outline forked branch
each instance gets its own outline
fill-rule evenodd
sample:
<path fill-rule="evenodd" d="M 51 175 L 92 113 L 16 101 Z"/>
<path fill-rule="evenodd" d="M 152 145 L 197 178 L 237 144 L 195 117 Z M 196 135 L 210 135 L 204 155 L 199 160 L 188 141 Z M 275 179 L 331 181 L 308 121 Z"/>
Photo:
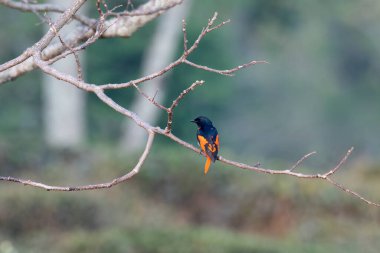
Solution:
<path fill-rule="evenodd" d="M 56 22 L 49 24 L 51 29 L 34 45 L 14 59 L 0 66 L 0 83 L 8 81 L 12 76 L 6 75 L 2 77 L 2 72 L 17 69 L 14 78 L 36 67 L 42 70 L 46 74 L 54 77 L 83 90 L 94 93 L 103 103 L 132 120 L 139 126 L 147 131 L 148 139 L 144 150 L 138 162 L 131 171 L 109 182 L 79 186 L 54 186 L 30 180 L 1 176 L 0 180 L 17 183 L 44 189 L 50 191 L 78 191 L 108 188 L 126 181 L 137 174 L 146 160 L 151 149 L 155 134 L 162 135 L 195 152 L 200 153 L 199 149 L 172 134 L 173 112 L 183 98 L 197 87 L 203 85 L 204 81 L 195 81 L 175 98 L 169 107 L 157 103 L 152 96 L 141 91 L 138 85 L 146 81 L 159 77 L 181 64 L 186 64 L 206 71 L 229 76 L 244 68 L 250 67 L 258 63 L 266 63 L 266 61 L 253 61 L 225 70 L 220 70 L 194 63 L 186 59 L 198 47 L 202 39 L 209 33 L 221 27 L 229 22 L 228 20 L 215 25 L 217 13 L 211 18 L 193 43 L 189 46 L 185 20 L 182 27 L 184 48 L 181 56 L 164 68 L 156 72 L 138 79 L 118 84 L 111 84 L 95 85 L 70 75 L 61 72 L 51 66 L 53 62 L 81 50 L 101 37 L 109 37 L 113 35 L 125 36 L 134 31 L 117 31 L 127 23 L 120 23 L 121 19 L 127 22 L 126 16 L 141 17 L 140 21 L 144 24 L 168 9 L 182 2 L 178 0 L 169 1 L 169 4 L 165 5 L 166 1 L 161 1 L 162 4 L 153 8 L 150 4 L 154 1 L 149 1 L 137 10 L 115 13 L 114 8 L 110 10 L 103 0 L 97 0 L 99 16 L 96 27 L 88 27 L 71 40 L 60 38 L 61 42 L 53 53 L 50 52 L 50 43 L 54 37 L 59 36 L 60 29 L 71 19 L 80 19 L 85 23 L 94 23 L 75 13 L 86 0 L 76 0 L 69 9 L 64 10 L 47 5 L 17 4 L 10 0 L 0 0 L 1 4 L 27 11 L 45 11 L 62 12 L 61 16 Z M 307 179 L 319 179 L 324 180 L 339 189 L 373 206 L 380 207 L 380 204 L 370 201 L 354 191 L 334 181 L 332 177 L 344 164 L 354 149 L 351 147 L 335 167 L 323 174 L 306 174 L 295 171 L 303 162 L 315 152 L 307 154 L 297 161 L 291 168 L 283 170 L 265 169 L 257 165 L 253 166 L 227 159 L 221 156 L 217 157 L 220 162 L 231 166 L 256 172 L 274 175 L 284 175 Z M 122 106 L 113 100 L 104 92 L 108 89 L 128 88 L 135 87 L 141 95 L 151 102 L 155 106 L 167 112 L 168 117 L 165 129 L 150 125 L 133 112 Z M 116 16 L 113 24 L 107 23 L 113 18 L 106 20 L 108 16 Z"/>

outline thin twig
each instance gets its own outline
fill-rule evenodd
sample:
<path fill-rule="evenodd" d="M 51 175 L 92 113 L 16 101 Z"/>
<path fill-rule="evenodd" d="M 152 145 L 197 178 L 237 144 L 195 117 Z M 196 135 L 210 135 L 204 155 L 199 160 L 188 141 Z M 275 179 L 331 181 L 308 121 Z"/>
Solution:
<path fill-rule="evenodd" d="M 116 178 L 109 182 L 96 184 L 92 184 L 80 186 L 58 186 L 48 185 L 43 183 L 11 177 L 4 177 L 0 176 L 0 181 L 5 181 L 17 183 L 20 183 L 27 186 L 31 186 L 44 189 L 48 191 L 80 191 L 100 189 L 110 188 L 116 185 L 126 181 L 131 178 L 139 172 L 147 157 L 150 152 L 153 142 L 155 134 L 153 131 L 148 131 L 148 139 L 144 150 L 138 162 L 131 171 L 124 175 L 120 177 Z"/>
<path fill-rule="evenodd" d="M 0 0 L 0 4 L 1 4 L 10 8 L 25 12 L 42 13 L 51 12 L 60 13 L 64 13 L 67 9 L 54 4 L 42 3 L 25 3 L 17 1 L 7 0 Z M 94 19 L 89 18 L 83 15 L 75 14 L 74 13 L 73 18 L 83 24 L 89 27 L 93 26 L 96 22 L 96 20 Z"/>
<path fill-rule="evenodd" d="M 43 60 L 42 55 L 43 50 L 47 47 L 53 38 L 58 35 L 59 30 L 70 20 L 85 0 L 76 0 L 71 8 L 64 12 L 58 20 L 50 26 L 49 32 L 38 42 L 18 57 L 0 66 L 0 71 L 19 64 L 33 56 L 33 63 L 47 74 L 71 84 L 83 90 L 95 93 L 101 101 L 118 112 L 133 120 L 136 124 L 147 131 L 149 135 L 148 141 L 144 151 L 135 167 L 128 173 L 107 183 L 96 184 L 92 185 L 68 187 L 52 186 L 29 180 L 24 180 L 12 177 L 0 177 L 2 181 L 14 182 L 41 188 L 48 190 L 65 191 L 73 191 L 109 188 L 119 183 L 124 182 L 138 173 L 146 158 L 150 151 L 155 134 L 163 135 L 177 143 L 198 153 L 201 153 L 199 149 L 177 137 L 171 133 L 171 127 L 174 108 L 177 106 L 184 96 L 197 86 L 203 84 L 203 81 L 196 81 L 189 87 L 182 92 L 173 102 L 169 108 L 163 106 L 155 103 L 154 99 L 140 91 L 137 84 L 147 81 L 162 75 L 171 70 L 178 65 L 184 63 L 209 71 L 225 75 L 229 75 L 243 68 L 251 66 L 257 63 L 266 63 L 263 61 L 253 61 L 228 70 L 216 70 L 187 61 L 187 56 L 195 50 L 204 36 L 209 32 L 214 30 L 224 25 L 227 21 L 223 22 L 218 25 L 214 26 L 213 25 L 217 17 L 217 13 L 210 19 L 206 27 L 202 29 L 199 35 L 189 49 L 184 43 L 184 52 L 181 57 L 167 66 L 163 69 L 150 75 L 121 84 L 109 84 L 97 86 L 77 79 L 70 75 L 61 72 L 50 66 L 48 62 Z M 165 129 L 154 127 L 144 121 L 137 115 L 133 112 L 128 110 L 117 103 L 105 94 L 105 89 L 116 89 L 130 86 L 133 86 L 144 96 L 155 105 L 168 112 L 168 121 Z M 286 175 L 300 178 L 325 180 L 337 188 L 346 192 L 370 205 L 380 207 L 380 204 L 370 201 L 359 194 L 336 182 L 331 178 L 344 164 L 354 149 L 350 148 L 346 154 L 337 164 L 334 168 L 323 174 L 305 174 L 292 171 L 314 152 L 306 155 L 297 161 L 291 169 L 282 170 L 264 169 L 258 165 L 252 166 L 239 162 L 228 160 L 221 156 L 217 157 L 220 162 L 239 168 L 262 173 L 277 175 Z"/>
<path fill-rule="evenodd" d="M 289 170 L 289 171 L 293 171 L 295 169 L 305 160 L 312 155 L 317 153 L 318 152 L 315 151 L 311 152 L 305 155 L 294 164 Z"/>
<path fill-rule="evenodd" d="M 184 50 L 184 54 L 187 54 L 188 46 L 187 32 L 186 25 L 186 20 L 184 19 L 182 20 L 182 24 L 183 40 Z"/>
<path fill-rule="evenodd" d="M 210 32 L 214 30 L 218 29 L 223 26 L 229 23 L 230 22 L 229 18 L 228 20 L 224 21 L 217 25 L 213 27 L 207 29 L 207 32 Z"/>
<path fill-rule="evenodd" d="M 336 187 L 342 190 L 348 194 L 353 195 L 353 196 L 358 198 L 363 201 L 369 205 L 374 205 L 372 206 L 380 207 L 380 203 L 376 203 L 369 200 L 363 197 L 363 196 L 356 192 L 351 190 L 336 182 L 329 177 L 326 177 L 326 180 L 330 183 L 334 185 Z"/>
<path fill-rule="evenodd" d="M 167 125 L 165 129 L 165 132 L 169 133 L 171 132 L 173 117 L 173 111 L 174 109 L 183 98 L 183 97 L 191 91 L 195 89 L 196 87 L 201 85 L 205 83 L 204 82 L 203 80 L 198 81 L 198 80 L 195 82 L 186 89 L 180 93 L 180 95 L 173 101 L 171 106 L 168 109 L 167 107 L 168 116 Z"/>
<path fill-rule="evenodd" d="M 83 75 L 82 68 L 81 66 L 79 57 L 77 53 L 74 49 L 64 42 L 63 38 L 60 35 L 55 29 L 49 17 L 46 17 L 45 20 L 46 20 L 48 24 L 55 33 L 62 45 L 70 51 L 74 56 L 77 68 L 78 81 L 79 80 L 83 80 Z"/>
<path fill-rule="evenodd" d="M 293 172 L 288 169 L 284 170 L 277 170 L 261 168 L 261 167 L 252 166 L 242 163 L 226 159 L 220 155 L 218 160 L 223 163 L 239 168 L 272 175 L 285 175 L 307 179 L 320 179 L 325 180 L 333 185 L 337 188 L 346 192 L 358 198 L 368 204 L 373 206 L 380 207 L 380 204 L 371 201 L 363 197 L 359 194 L 337 183 L 330 178 L 345 162 L 352 151 L 352 149 L 350 149 L 334 168 L 333 172 L 330 171 L 323 174 L 306 174 Z M 129 117 L 137 123 L 140 126 L 145 129 L 151 134 L 155 133 L 163 135 L 171 139 L 181 145 L 200 154 L 200 150 L 192 145 L 180 139 L 174 135 L 172 133 L 158 127 L 154 127 L 143 121 L 138 116 L 121 106 L 104 94 L 104 93 L 100 88 L 94 89 L 94 91 L 102 101 L 117 111 Z M 82 187 L 74 187 L 62 189 L 62 187 L 52 186 L 47 186 L 52 190 L 66 190 L 64 191 L 83 190 L 109 188 L 110 183 L 104 183 L 106 184 L 101 184 Z M 26 184 L 46 189 L 46 185 L 37 182 L 9 177 L 0 177 L 0 180 Z M 134 173 L 133 175 L 137 173 L 131 172 L 122 177 L 128 179 L 131 177 L 130 173 Z M 112 185 L 116 184 L 113 180 L 111 183 Z M 140 158 L 141 163 L 145 160 Z M 149 149 L 145 152 L 149 153 Z"/>
<path fill-rule="evenodd" d="M 223 70 L 219 70 L 197 64 L 194 63 L 186 59 L 185 58 L 184 63 L 185 63 L 196 68 L 202 69 L 206 71 L 217 73 L 223 75 L 229 76 L 233 76 L 233 73 L 241 69 L 249 67 L 256 64 L 263 63 L 269 63 L 266 61 L 252 61 L 248 63 L 241 65 L 238 66 L 231 69 Z"/>
<path fill-rule="evenodd" d="M 339 164 L 338 164 L 332 169 L 327 173 L 326 172 L 326 177 L 327 177 L 335 173 L 347 159 L 350 155 L 354 149 L 354 147 L 351 147 L 343 158 L 340 162 Z"/>
<path fill-rule="evenodd" d="M 106 21 L 104 16 L 99 17 L 98 22 L 91 22 L 92 26 L 78 26 L 75 31 L 68 35 L 69 39 L 65 39 L 66 43 L 72 47 L 75 52 L 83 49 L 93 43 L 99 38 L 122 37 L 129 37 L 143 25 L 157 17 L 158 15 L 153 15 L 152 11 L 160 12 L 166 9 L 169 9 L 168 5 L 172 7 L 175 6 L 172 2 L 179 3 L 175 0 L 157 0 L 155 1 L 150 1 L 138 7 L 134 12 L 138 12 L 135 16 L 132 12 L 130 17 L 122 17 L 127 21 L 119 22 L 119 18 L 113 18 Z M 52 45 L 48 45 L 56 34 L 50 29 L 45 36 L 40 39 L 35 45 L 27 49 L 19 56 L 0 65 L 0 84 L 13 80 L 22 75 L 33 70 L 37 67 L 30 57 L 37 51 L 40 51 L 46 48 L 43 52 L 43 60 L 47 61 L 51 64 L 72 53 L 63 46 L 59 47 L 60 43 L 56 43 Z M 63 25 L 67 23 L 68 21 L 79 7 L 82 4 L 87 0 L 78 0 L 73 3 L 72 7 L 67 9 L 61 16 L 54 25 L 56 30 L 59 31 Z M 163 8 L 156 8 L 157 2 Z M 0 0 L 1 4 L 8 0 Z M 146 11 L 150 13 L 144 13 Z"/>
<path fill-rule="evenodd" d="M 189 49 L 185 42 L 184 43 L 184 52 L 179 58 L 162 69 L 156 72 L 138 79 L 132 80 L 124 83 L 114 84 L 106 84 L 98 86 L 104 89 L 114 89 L 127 88 L 149 80 L 151 80 L 159 76 L 161 76 L 175 67 L 183 63 L 190 65 L 197 68 L 202 69 L 206 71 L 213 72 L 223 75 L 230 76 L 235 72 L 243 68 L 246 68 L 259 63 L 268 63 L 265 61 L 256 61 L 254 60 L 244 64 L 238 66 L 231 69 L 223 70 L 219 70 L 196 64 L 187 60 L 187 58 L 198 46 L 200 42 L 204 37 L 208 33 L 215 29 L 210 29 L 214 23 L 217 17 L 216 11 L 213 16 L 209 21 L 206 27 L 202 29 L 202 30 L 198 37 L 191 46 Z M 184 40 L 187 41 L 186 28 L 187 27 L 183 26 Z M 220 28 L 224 24 L 228 22 L 225 21 L 213 28 Z"/>
<path fill-rule="evenodd" d="M 149 101 L 157 107 L 163 110 L 168 111 L 168 110 L 169 109 L 164 106 L 160 104 L 156 101 L 155 102 L 155 97 L 157 93 L 157 91 L 153 97 L 151 97 L 145 93 L 135 84 L 133 84 L 133 85 L 142 96 L 143 96 Z"/>
<path fill-rule="evenodd" d="M 104 1 L 98 0 L 96 2 L 96 8 L 99 15 L 99 16 L 103 16 L 104 15 L 103 10 L 102 11 L 100 4 Z"/>
<path fill-rule="evenodd" d="M 41 53 L 43 49 L 45 49 L 53 39 L 58 31 L 69 21 L 79 8 L 83 5 L 86 0 L 76 0 L 71 7 L 66 10 L 58 19 L 43 37 L 31 47 L 26 50 L 19 56 L 14 59 L 7 62 L 1 65 L 0 66 L 0 72 L 20 64 L 36 53 Z"/>

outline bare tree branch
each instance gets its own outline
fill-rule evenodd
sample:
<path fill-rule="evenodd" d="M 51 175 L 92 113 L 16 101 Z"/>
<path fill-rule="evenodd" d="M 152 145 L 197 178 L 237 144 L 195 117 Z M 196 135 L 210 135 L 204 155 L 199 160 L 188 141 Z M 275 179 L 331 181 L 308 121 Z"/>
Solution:
<path fill-rule="evenodd" d="M 305 160 L 309 157 L 314 154 L 316 154 L 316 151 L 312 151 L 314 152 L 311 152 L 305 155 L 294 164 L 289 170 L 289 171 L 293 171 L 295 169 Z"/>
<path fill-rule="evenodd" d="M 186 94 L 198 86 L 202 85 L 205 81 L 196 81 L 181 93 L 172 103 L 170 107 L 166 107 L 154 101 L 154 97 L 150 97 L 139 89 L 138 84 L 162 75 L 183 63 L 198 68 L 223 75 L 230 75 L 239 70 L 260 63 L 267 63 L 263 61 L 252 61 L 227 70 L 219 70 L 204 66 L 188 61 L 187 58 L 197 47 L 206 34 L 223 26 L 230 21 L 224 21 L 214 26 L 217 16 L 216 12 L 190 47 L 188 45 L 186 27 L 187 23 L 183 22 L 184 50 L 179 58 L 161 70 L 138 79 L 118 84 L 108 84 L 98 85 L 87 83 L 79 78 L 63 73 L 50 66 L 52 59 L 58 59 L 66 54 L 72 54 L 81 48 L 78 44 L 87 39 L 92 39 L 87 43 L 92 43 L 101 37 L 124 36 L 129 36 L 136 30 L 150 20 L 154 18 L 162 12 L 180 3 L 179 0 L 166 1 L 160 0 L 150 1 L 143 5 L 136 11 L 127 11 L 121 14 L 116 14 L 105 5 L 106 12 L 99 10 L 100 24 L 95 30 L 87 28 L 72 40 L 62 40 L 60 45 L 48 46 L 52 39 L 58 35 L 59 31 L 75 14 L 85 0 L 76 0 L 72 6 L 64 12 L 56 22 L 50 25 L 49 31 L 36 43 L 18 57 L 0 66 L 0 72 L 6 70 L 11 71 L 15 67 L 19 67 L 19 73 L 24 73 L 32 68 L 37 67 L 47 74 L 75 86 L 80 89 L 95 93 L 101 101 L 118 112 L 133 120 L 136 124 L 148 132 L 148 139 L 144 151 L 135 167 L 128 173 L 109 182 L 105 183 L 69 187 L 59 186 L 52 186 L 29 180 L 25 180 L 12 177 L 0 177 L 1 181 L 13 182 L 54 191 L 76 191 L 109 188 L 129 179 L 139 172 L 151 149 L 155 134 L 160 134 L 195 152 L 200 153 L 199 149 L 177 137 L 171 133 L 173 111 Z M 144 121 L 136 114 L 120 105 L 106 95 L 105 90 L 112 89 L 126 88 L 133 85 L 139 92 L 153 104 L 168 113 L 168 121 L 165 129 L 155 127 Z M 380 204 L 371 201 L 359 194 L 336 182 L 331 178 L 344 164 L 354 149 L 351 147 L 335 167 L 323 174 L 306 174 L 293 171 L 314 152 L 307 154 L 297 161 L 290 169 L 278 170 L 262 168 L 258 165 L 252 166 L 242 163 L 226 159 L 219 155 L 218 160 L 222 163 L 246 170 L 274 175 L 284 175 L 307 179 L 319 179 L 324 180 L 339 189 L 373 206 L 380 207 Z M 0 77 L 0 82 L 4 82 L 9 79 L 9 75 Z M 112 15 L 118 16 L 106 21 L 106 15 Z M 13 1 L 0 0 L 4 4 Z M 104 24 L 109 29 L 100 29 Z M 137 16 L 132 16 L 133 12 Z"/>
<path fill-rule="evenodd" d="M 230 75 L 235 72 L 241 69 L 260 63 L 268 63 L 265 61 L 252 61 L 239 66 L 235 67 L 231 69 L 223 70 L 218 70 L 196 64 L 188 61 L 187 58 L 198 46 L 200 42 L 204 37 L 208 33 L 212 31 L 217 28 L 219 28 L 228 22 L 223 22 L 212 29 L 211 28 L 215 21 L 218 13 L 215 13 L 212 19 L 210 19 L 207 26 L 203 28 L 200 34 L 189 49 L 184 51 L 182 55 L 175 61 L 170 64 L 164 68 L 156 72 L 151 74 L 125 83 L 115 84 L 110 84 L 100 85 L 99 87 L 103 89 L 114 89 L 127 88 L 131 86 L 134 86 L 146 81 L 151 80 L 166 73 L 182 63 L 185 63 L 198 68 L 211 72 L 213 72 L 224 75 Z M 186 28 L 183 24 L 183 32 L 186 41 Z M 187 48 L 187 44 L 185 47 Z"/>
<path fill-rule="evenodd" d="M 333 174 L 340 168 L 343 163 L 345 163 L 348 158 L 354 149 L 354 147 L 351 147 L 348 151 L 347 153 L 340 162 L 339 164 L 338 164 L 332 169 L 327 173 L 326 172 L 326 177 L 327 177 Z"/>
<path fill-rule="evenodd" d="M 173 119 L 173 111 L 183 97 L 191 91 L 195 89 L 196 87 L 204 84 L 204 82 L 202 79 L 201 81 L 197 81 L 193 83 L 193 84 L 183 91 L 180 94 L 173 102 L 171 106 L 168 108 L 167 109 L 168 116 L 167 125 L 165 129 L 165 130 L 167 133 L 171 132 L 172 125 Z"/>
<path fill-rule="evenodd" d="M 183 0 L 157 0 L 155 1 L 149 1 L 145 4 L 141 5 L 138 9 L 120 14 L 116 15 L 116 17 L 106 21 L 112 24 L 104 33 L 102 37 L 130 37 L 133 32 L 138 29 L 146 23 L 152 20 L 163 13 L 165 11 L 181 3 Z"/>
<path fill-rule="evenodd" d="M 266 61 L 252 61 L 248 63 L 241 65 L 238 66 L 231 69 L 225 70 L 219 70 L 197 64 L 194 63 L 185 59 L 183 62 L 187 64 L 196 68 L 202 69 L 206 71 L 217 73 L 223 75 L 229 76 L 233 76 L 233 73 L 241 69 L 246 68 L 259 63 L 269 63 Z"/>
<path fill-rule="evenodd" d="M 17 183 L 20 183 L 27 186 L 31 186 L 44 189 L 48 191 L 79 191 L 100 189 L 109 188 L 126 181 L 131 178 L 139 172 L 151 149 L 155 135 L 154 132 L 149 130 L 148 133 L 148 140 L 145 148 L 138 162 L 131 171 L 124 175 L 120 177 L 116 178 L 109 182 L 104 183 L 94 184 L 79 186 L 54 186 L 29 180 L 20 179 L 12 177 L 4 177 L 0 176 L 0 181 L 5 181 Z"/>
<path fill-rule="evenodd" d="M 168 115 L 167 125 L 164 131 L 168 133 L 171 132 L 173 116 L 173 111 L 183 97 L 198 86 L 199 86 L 205 83 L 202 79 L 201 81 L 196 81 L 186 89 L 180 93 L 178 97 L 174 100 L 173 101 L 170 107 L 166 107 L 158 103 L 154 100 L 154 97 L 151 97 L 145 93 L 135 84 L 133 84 L 136 89 L 137 89 L 139 93 L 154 105 L 160 109 L 166 111 Z"/>
<path fill-rule="evenodd" d="M 9 0 L 0 0 L 0 4 L 1 4 L 10 8 L 11 8 L 25 12 L 49 12 L 64 13 L 66 9 L 60 6 L 59 6 L 52 4 L 45 3 L 41 4 L 37 3 L 27 3 Z M 83 15 L 76 14 L 72 17 L 77 20 L 83 24 L 88 26 L 92 26 L 96 23 L 96 19 L 91 19 Z"/>
<path fill-rule="evenodd" d="M 163 5 L 159 3 L 157 4 L 155 8 L 141 9 L 140 9 L 136 11 L 127 11 L 129 3 L 127 3 L 126 11 L 120 12 L 114 12 L 115 9 L 117 9 L 117 8 L 113 8 L 113 10 L 110 10 L 110 15 L 113 16 L 119 17 L 128 16 L 141 16 L 150 15 L 158 13 L 161 13 L 170 9 L 182 3 L 185 0 L 175 0 L 177 1 L 172 1 L 167 4 Z M 116 6 L 119 7 L 121 6 Z"/>
<path fill-rule="evenodd" d="M 351 190 L 336 182 L 329 177 L 326 177 L 326 180 L 330 183 L 334 185 L 336 187 L 353 196 L 358 198 L 363 201 L 369 205 L 374 205 L 372 206 L 380 207 L 380 204 L 378 203 L 373 202 L 363 197 L 363 196 L 356 192 Z"/>
<path fill-rule="evenodd" d="M 187 37 L 186 22 L 184 18 L 182 21 L 182 27 L 183 37 L 184 49 L 184 53 L 186 54 L 188 50 L 188 41 Z"/>
<path fill-rule="evenodd" d="M 142 96 L 146 98 L 146 99 L 152 103 L 157 107 L 160 109 L 167 111 L 167 108 L 164 106 L 155 101 L 155 98 L 153 97 L 151 97 L 145 93 L 135 84 L 133 84 L 133 85 Z"/>
<path fill-rule="evenodd" d="M 135 10 L 131 12 L 129 16 L 112 18 L 106 21 L 104 16 L 100 19 L 97 25 L 90 27 L 84 25 L 80 26 L 64 40 L 69 47 L 76 51 L 82 50 L 94 42 L 99 38 L 120 37 L 129 37 L 141 27 L 155 18 L 163 12 L 173 7 L 181 2 L 180 0 L 152 0 L 140 6 Z M 51 40 L 56 35 L 50 28 L 49 33 L 33 46 L 27 49 L 19 56 L 1 65 L 0 66 L 0 84 L 10 81 L 36 68 L 34 61 L 30 58 L 35 52 L 40 50 L 35 46 L 43 43 L 42 59 L 46 61 L 49 60 L 49 65 L 60 59 L 72 53 L 72 51 L 68 49 L 60 43 L 56 43 L 48 46 Z M 65 21 L 68 22 L 74 13 L 63 13 L 61 17 L 65 16 Z M 55 31 L 59 31 L 62 22 L 55 22 L 54 27 Z M 81 4 L 86 0 L 80 0 Z M 135 11 L 138 14 L 134 15 Z"/>
<path fill-rule="evenodd" d="M 39 53 L 48 46 L 48 45 L 55 36 L 58 31 L 67 23 L 81 6 L 86 0 L 76 0 L 72 6 L 65 11 L 51 27 L 45 35 L 36 43 L 31 47 L 26 50 L 18 57 L 1 65 L 0 66 L 0 72 L 1 72 L 23 62 L 31 56 L 37 52 Z"/>
<path fill-rule="evenodd" d="M 47 22 L 50 27 L 55 31 L 56 35 L 63 46 L 69 50 L 74 56 L 77 67 L 77 71 L 78 77 L 79 80 L 83 80 L 83 76 L 82 69 L 79 57 L 77 51 L 75 50 L 67 44 L 66 44 L 64 40 L 58 32 L 54 30 L 54 27 L 50 18 L 47 18 Z"/>

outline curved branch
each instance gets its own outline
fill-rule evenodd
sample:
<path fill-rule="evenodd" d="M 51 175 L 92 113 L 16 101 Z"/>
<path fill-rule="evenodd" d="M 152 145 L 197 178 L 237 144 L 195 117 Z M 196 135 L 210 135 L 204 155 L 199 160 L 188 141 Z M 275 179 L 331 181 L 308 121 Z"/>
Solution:
<path fill-rule="evenodd" d="M 324 180 L 331 184 L 337 188 L 353 196 L 358 198 L 368 204 L 373 206 L 380 207 L 380 203 L 373 202 L 364 197 L 360 194 L 356 192 L 351 190 L 344 186 L 336 182 L 330 177 L 338 171 L 346 161 L 352 152 L 354 148 L 352 146 L 345 155 L 333 169 L 323 174 L 308 174 L 293 172 L 293 169 L 299 165 L 303 161 L 315 152 L 312 152 L 304 156 L 294 165 L 290 169 L 280 170 L 267 169 L 259 167 L 249 165 L 239 162 L 229 160 L 221 156 L 218 157 L 218 160 L 223 163 L 229 165 L 239 168 L 256 172 L 261 173 L 275 175 L 286 175 L 304 179 L 319 179 Z M 182 140 L 171 133 L 166 133 L 166 130 L 154 128 L 156 132 L 169 138 L 181 145 L 199 154 L 204 155 L 199 149 L 188 143 Z"/>
<path fill-rule="evenodd" d="M 64 20 L 68 21 L 85 0 L 77 0 L 72 8 L 68 9 L 55 24 L 52 25 L 48 33 L 37 43 L 17 58 L 0 66 L 0 71 L 5 68 L 9 68 L 18 64 L 33 56 L 32 64 L 36 65 L 47 74 L 71 84 L 83 90 L 95 93 L 101 101 L 120 113 L 128 117 L 138 125 L 146 130 L 149 135 L 145 149 L 138 162 L 130 172 L 109 182 L 105 183 L 81 186 L 68 187 L 52 186 L 29 180 L 24 180 L 12 177 L 0 177 L 0 181 L 6 181 L 20 183 L 48 190 L 61 191 L 75 191 L 108 188 L 125 181 L 129 179 L 138 173 L 146 158 L 150 151 L 155 134 L 159 134 L 171 139 L 177 143 L 197 153 L 201 153 L 199 149 L 175 136 L 171 132 L 172 116 L 173 110 L 184 96 L 191 90 L 204 83 L 201 81 L 196 81 L 190 87 L 186 89 L 173 101 L 172 105 L 168 109 L 167 107 L 155 105 L 168 112 L 168 120 L 166 129 L 152 126 L 143 120 L 133 112 L 128 110 L 117 103 L 105 94 L 104 90 L 109 89 L 116 89 L 134 86 L 138 89 L 137 84 L 160 76 L 182 63 L 188 64 L 194 67 L 203 69 L 207 71 L 214 72 L 224 75 L 229 75 L 243 68 L 251 66 L 257 63 L 265 63 L 265 61 L 253 61 L 228 70 L 218 70 L 196 64 L 187 60 L 187 56 L 197 48 L 202 38 L 208 33 L 226 24 L 228 21 L 213 26 L 217 16 L 216 12 L 202 31 L 191 47 L 187 46 L 186 23 L 183 21 L 184 45 L 184 51 L 181 57 L 176 60 L 163 69 L 157 72 L 139 79 L 120 84 L 107 84 L 98 86 L 87 83 L 72 76 L 60 72 L 48 64 L 51 62 L 43 60 L 42 51 L 50 42 L 53 37 L 56 36 L 60 28 L 64 25 Z M 354 149 L 350 148 L 343 158 L 339 161 L 335 167 L 323 174 L 306 174 L 293 171 L 305 160 L 315 152 L 307 154 L 300 159 L 289 169 L 281 170 L 267 169 L 238 162 L 226 159 L 221 156 L 217 157 L 220 162 L 239 168 L 261 173 L 276 175 L 285 175 L 307 179 L 319 179 L 324 180 L 341 190 L 361 200 L 370 205 L 380 207 L 380 204 L 370 201 L 359 194 L 334 181 L 331 177 L 339 170 L 346 161 Z M 154 100 L 145 94 L 145 95 L 154 105 Z"/>
<path fill-rule="evenodd" d="M 231 69 L 223 70 L 219 70 L 211 68 L 207 66 L 200 65 L 192 62 L 186 59 L 183 62 L 187 64 L 196 68 L 202 69 L 206 71 L 217 73 L 223 75 L 229 76 L 233 76 L 233 73 L 236 72 L 241 69 L 246 68 L 259 63 L 269 63 L 266 61 L 256 61 L 254 60 L 245 64 L 241 65 L 238 66 Z"/>
<path fill-rule="evenodd" d="M 312 152 L 311 152 L 305 155 L 296 162 L 289 170 L 290 171 L 292 171 L 298 167 L 301 163 L 312 155 L 316 154 L 318 152 L 314 151 Z"/>
<path fill-rule="evenodd" d="M 116 185 L 126 181 L 131 178 L 139 172 L 147 157 L 150 152 L 153 142 L 155 134 L 152 130 L 147 130 L 148 134 L 148 139 L 144 151 L 140 157 L 138 162 L 132 170 L 126 174 L 120 177 L 116 178 L 111 181 L 104 183 L 94 184 L 79 186 L 54 186 L 29 180 L 20 179 L 12 177 L 4 177 L 0 176 L 0 181 L 5 181 L 23 184 L 23 185 L 27 186 L 31 186 L 44 189 L 48 191 L 80 191 L 100 189 L 110 188 Z"/>
<path fill-rule="evenodd" d="M 79 79 L 67 74 L 65 74 L 50 66 L 47 62 L 42 60 L 40 55 L 38 54 L 37 54 L 33 56 L 33 58 L 35 65 L 39 67 L 43 72 L 67 83 L 69 83 L 83 90 L 88 91 L 93 91 L 96 87 L 96 85 L 86 83 L 80 79 Z"/>
<path fill-rule="evenodd" d="M 144 151 L 135 167 L 128 173 L 109 182 L 89 185 L 64 187 L 60 186 L 53 186 L 29 180 L 25 180 L 17 178 L 0 176 L 0 181 L 5 181 L 18 183 L 48 190 L 49 191 L 78 191 L 100 189 L 109 188 L 115 185 L 126 181 L 138 173 L 146 158 L 150 151 L 153 141 L 155 133 L 163 135 L 171 139 L 177 143 L 199 154 L 200 150 L 192 145 L 158 127 L 155 128 L 144 122 L 143 128 L 147 130 L 149 134 L 148 140 Z M 229 160 L 221 156 L 218 157 L 218 160 L 223 163 L 229 165 L 239 168 L 261 173 L 276 175 L 286 175 L 304 179 L 319 179 L 324 180 L 341 190 L 351 195 L 372 206 L 380 207 L 380 203 L 376 203 L 367 199 L 360 194 L 347 188 L 329 177 L 338 171 L 352 152 L 354 148 L 350 148 L 346 154 L 334 168 L 333 173 L 331 173 L 331 170 L 323 174 L 307 174 L 294 172 L 290 169 L 281 170 L 267 169 Z M 103 95 L 115 103 L 111 108 L 119 107 L 125 109 L 117 104 L 105 95 Z M 299 160 L 305 159 L 312 153 L 309 153 Z M 109 100 L 106 104 L 110 104 Z"/>

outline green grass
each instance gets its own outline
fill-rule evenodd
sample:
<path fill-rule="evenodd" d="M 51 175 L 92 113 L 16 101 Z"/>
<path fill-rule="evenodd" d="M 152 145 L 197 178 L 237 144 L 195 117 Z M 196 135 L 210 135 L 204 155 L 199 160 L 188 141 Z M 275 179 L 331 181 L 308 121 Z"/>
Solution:
<path fill-rule="evenodd" d="M 337 253 L 372 252 L 377 252 L 374 247 L 371 251 L 369 247 L 362 247 L 359 242 L 337 243 L 303 242 L 304 241 L 276 238 L 270 238 L 255 234 L 239 233 L 224 229 L 218 229 L 207 227 L 201 227 L 185 226 L 173 228 L 165 226 L 151 228 L 147 227 L 123 229 L 115 229 L 111 228 L 98 231 L 94 231 L 76 230 L 64 233 L 58 236 L 53 234 L 40 234 L 27 238 L 23 238 L 21 242 L 16 240 L 12 243 L 8 242 L 16 250 L 13 252 L 30 252 L 101 253 L 105 252 L 120 253 L 128 252 L 131 253 L 190 253 L 194 252 L 201 253 L 205 252 L 232 253 L 276 253 L 289 252 L 316 253 L 333 252 Z"/>

